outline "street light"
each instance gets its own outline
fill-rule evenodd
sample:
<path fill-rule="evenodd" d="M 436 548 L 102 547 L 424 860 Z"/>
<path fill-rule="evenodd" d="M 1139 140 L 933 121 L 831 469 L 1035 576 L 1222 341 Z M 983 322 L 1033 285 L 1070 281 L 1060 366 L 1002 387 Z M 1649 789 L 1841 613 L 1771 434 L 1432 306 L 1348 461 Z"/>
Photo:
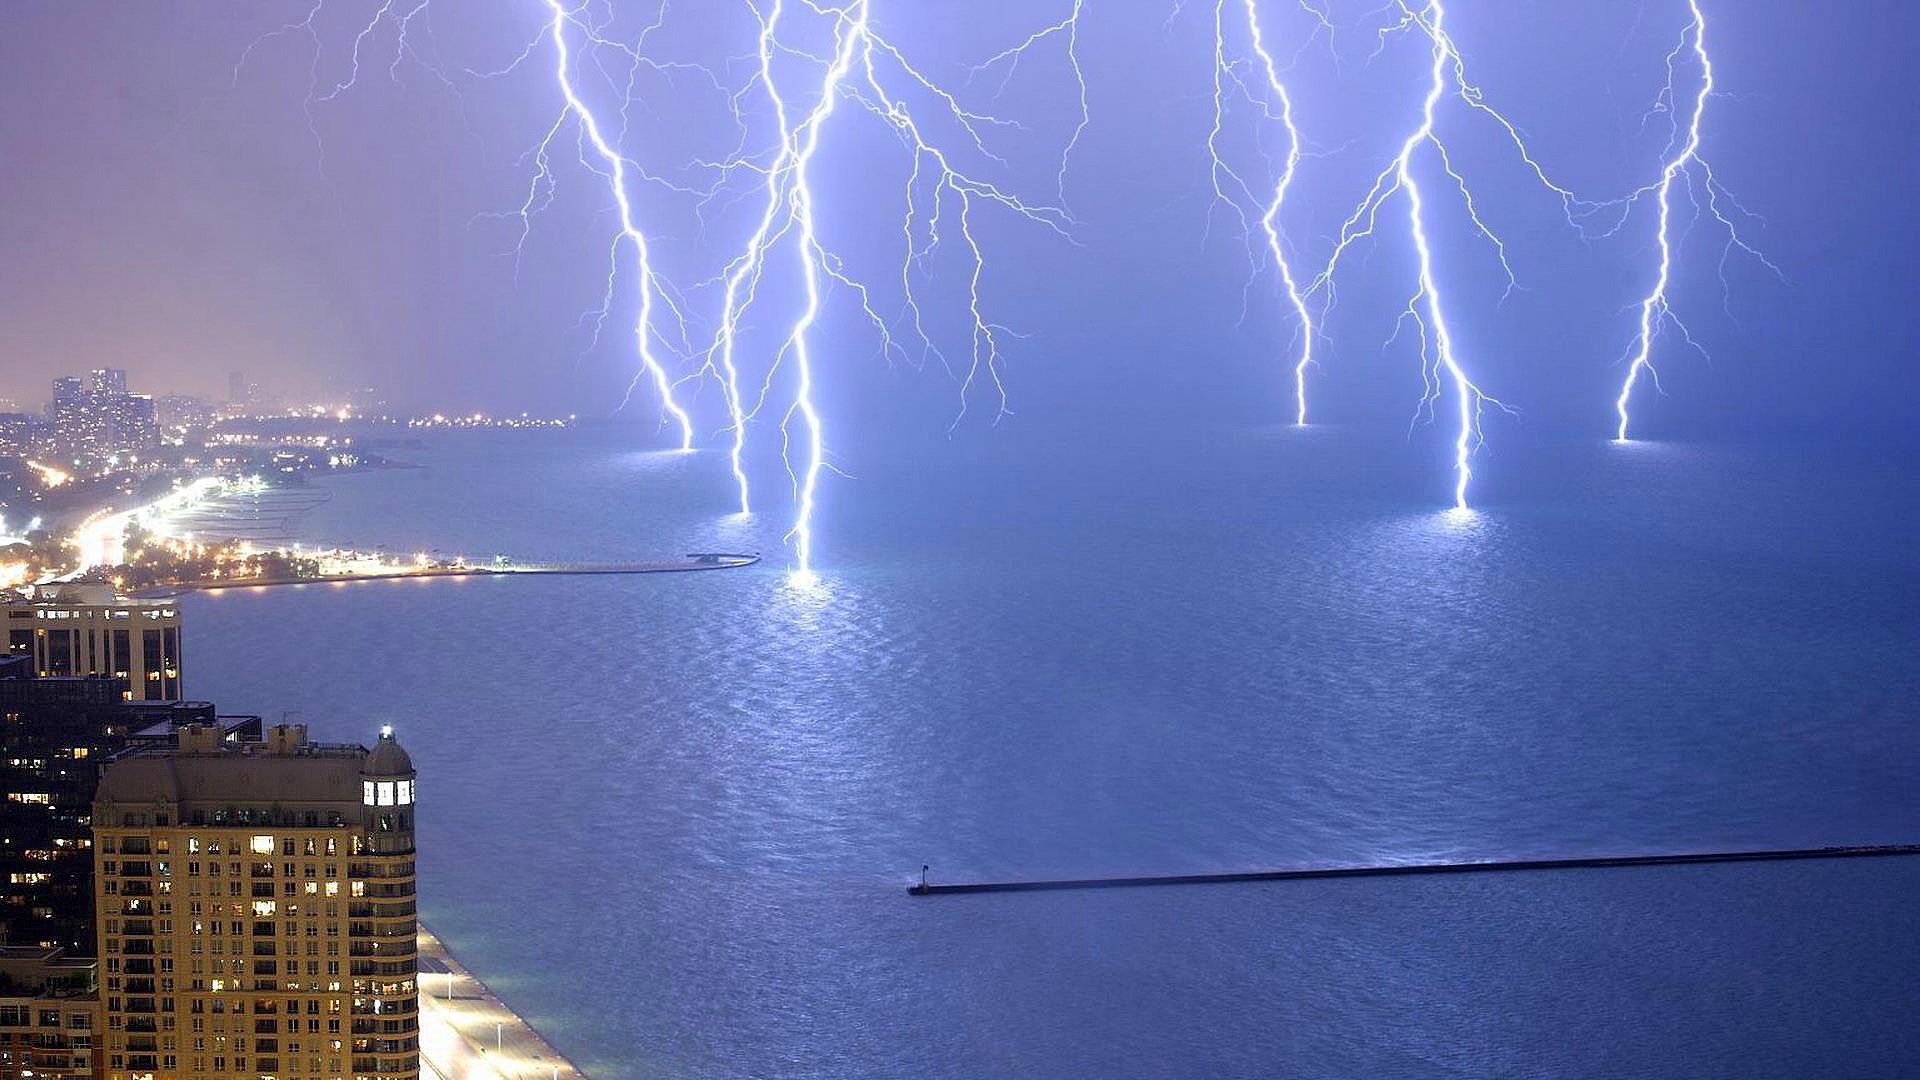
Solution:
<path fill-rule="evenodd" d="M 496 1052 L 503 1051 L 503 1023 L 497 1021 L 496 1026 Z"/>

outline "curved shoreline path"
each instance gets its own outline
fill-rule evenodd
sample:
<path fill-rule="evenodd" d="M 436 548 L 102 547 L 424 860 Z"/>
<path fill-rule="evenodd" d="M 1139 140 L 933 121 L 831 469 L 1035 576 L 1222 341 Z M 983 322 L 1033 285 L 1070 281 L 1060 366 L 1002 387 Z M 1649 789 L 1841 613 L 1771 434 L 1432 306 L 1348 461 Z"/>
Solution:
<path fill-rule="evenodd" d="M 165 598 L 197 591 L 214 591 L 304 585 L 433 578 L 627 575 L 701 572 L 749 567 L 762 561 L 759 553 L 692 553 L 678 560 L 625 563 L 534 563 L 485 566 L 425 566 L 359 573 L 273 578 L 209 579 L 136 590 L 133 595 L 145 598 Z"/>
<path fill-rule="evenodd" d="M 418 929 L 418 983 L 422 1074 L 444 1080 L 586 1080 L 586 1076 L 452 957 L 440 940 L 423 924 Z"/>

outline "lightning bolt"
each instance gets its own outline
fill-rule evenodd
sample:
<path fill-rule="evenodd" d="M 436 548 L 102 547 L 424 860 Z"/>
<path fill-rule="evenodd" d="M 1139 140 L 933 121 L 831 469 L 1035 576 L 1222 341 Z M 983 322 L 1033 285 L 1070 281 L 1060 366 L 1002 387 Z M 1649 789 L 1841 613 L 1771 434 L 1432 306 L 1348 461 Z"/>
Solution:
<path fill-rule="evenodd" d="M 1702 119 L 1715 86 L 1714 69 L 1705 41 L 1706 20 L 1697 0 L 1689 0 L 1690 21 L 1679 44 L 1666 56 L 1667 82 L 1654 109 L 1667 112 L 1675 124 L 1668 148 L 1673 155 L 1665 161 L 1657 183 L 1652 188 L 1658 210 L 1656 233 L 1657 264 L 1654 282 L 1638 306 L 1638 329 L 1630 350 L 1628 370 L 1614 405 L 1617 417 L 1616 441 L 1627 442 L 1630 419 L 1629 407 L 1636 386 L 1644 375 L 1659 389 L 1659 375 L 1651 360 L 1652 344 L 1663 326 L 1670 324 L 1689 345 L 1699 348 L 1688 328 L 1671 309 L 1668 294 L 1676 243 L 1672 233 L 1672 192 L 1677 179 L 1686 184 L 1690 196 L 1693 191 L 1692 172 L 1698 172 L 1707 197 L 1705 211 L 1725 228 L 1729 239 L 1721 260 L 1721 279 L 1724 288 L 1726 258 L 1737 247 L 1780 276 L 1779 268 L 1741 238 L 1734 221 L 1721 208 L 1722 198 L 1737 207 L 1700 154 Z M 1683 51 L 1691 51 L 1700 70 L 1700 79 L 1682 137 L 1677 115 L 1676 62 Z"/>
<path fill-rule="evenodd" d="M 1324 35 L 1331 43 L 1334 27 L 1324 10 L 1305 0 L 1296 5 L 1314 24 L 1286 66 L 1278 62 L 1266 43 L 1257 0 L 1242 0 L 1240 17 L 1257 72 L 1248 73 L 1249 62 L 1234 56 L 1229 44 L 1229 0 L 1214 0 L 1212 7 L 1212 121 L 1206 141 L 1213 198 L 1209 209 L 1224 205 L 1233 216 L 1243 245 L 1247 247 L 1250 273 L 1243 299 L 1242 319 L 1246 314 L 1244 299 L 1262 270 L 1263 260 L 1255 254 L 1254 221 L 1264 239 L 1265 259 L 1277 270 L 1284 295 L 1294 318 L 1297 348 L 1292 364 L 1296 425 L 1307 423 L 1307 378 L 1314 359 L 1315 321 L 1289 255 L 1290 242 L 1279 222 L 1307 149 L 1297 123 L 1291 94 L 1282 74 Z M 1231 97 L 1243 98 L 1257 110 L 1262 121 L 1279 124 L 1288 137 L 1285 158 L 1265 199 L 1255 196 L 1252 184 L 1227 160 L 1221 146 Z M 1182 6 L 1176 3 L 1168 23 L 1179 16 Z"/>
<path fill-rule="evenodd" d="M 1298 322 L 1296 333 L 1300 347 L 1293 366 L 1297 427 L 1307 425 L 1307 374 L 1314 361 L 1312 347 L 1315 330 L 1313 321 L 1286 252 L 1278 220 L 1303 156 L 1301 134 L 1295 122 L 1293 103 L 1278 66 L 1263 39 L 1256 0 L 1245 0 L 1244 8 L 1251 49 L 1259 59 L 1269 91 L 1280 103 L 1279 119 L 1289 138 L 1285 162 L 1260 220 L 1285 293 Z M 1299 5 L 1317 19 L 1316 34 L 1331 27 L 1323 12 L 1303 2 Z M 1217 0 L 1216 13 L 1216 59 L 1223 52 L 1217 40 L 1221 19 Z"/>
<path fill-rule="evenodd" d="M 630 243 L 635 251 L 638 300 L 635 335 L 641 370 L 635 379 L 650 379 L 665 414 L 679 429 L 681 451 L 691 450 L 694 435 L 690 416 L 675 398 L 673 382 L 656 355 L 654 313 L 660 285 L 653 267 L 648 239 L 638 224 L 627 180 L 628 159 L 605 136 L 600 120 L 575 90 L 571 72 L 571 55 L 566 29 L 575 21 L 559 0 L 545 0 L 551 16 L 548 28 L 555 54 L 555 79 L 569 111 L 576 117 L 581 134 L 602 162 L 608 186 L 618 209 L 619 237 Z M 545 144 L 541 145 L 541 170 L 546 171 Z"/>
<path fill-rule="evenodd" d="M 1416 153 L 1429 148 L 1440 170 L 1453 182 L 1468 223 L 1491 247 L 1511 289 L 1518 284 L 1504 242 L 1482 218 L 1468 182 L 1456 168 L 1437 127 L 1437 107 L 1450 95 L 1474 112 L 1491 118 L 1509 138 L 1529 173 L 1561 202 L 1568 223 L 1588 236 L 1587 221 L 1624 201 L 1598 202 L 1586 200 L 1550 178 L 1530 150 L 1518 127 L 1486 102 L 1484 92 L 1467 79 L 1465 59 L 1445 28 L 1445 9 L 1440 0 L 1430 0 L 1417 9 L 1404 0 L 1395 0 L 1400 19 L 1380 32 L 1380 50 L 1393 33 L 1418 30 L 1431 44 L 1428 88 L 1422 102 L 1420 121 L 1391 160 L 1376 176 L 1364 198 L 1343 224 L 1328 263 L 1303 291 L 1305 295 L 1324 294 L 1330 307 L 1334 276 L 1344 256 L 1360 241 L 1375 234 L 1383 204 L 1395 194 L 1405 194 L 1408 211 L 1407 231 L 1417 259 L 1416 288 L 1396 322 L 1394 338 L 1411 322 L 1419 335 L 1424 390 L 1414 416 L 1433 416 L 1440 399 L 1451 391 L 1455 424 L 1453 444 L 1454 507 L 1465 512 L 1473 474 L 1472 459 L 1485 441 L 1483 422 L 1488 407 L 1513 411 L 1474 381 L 1459 353 L 1446 311 L 1430 235 L 1428 198 L 1413 169 Z"/>
<path fill-rule="evenodd" d="M 791 364 L 793 389 L 779 420 L 782 454 L 794 494 L 796 513 L 787 538 L 795 546 L 795 581 L 813 581 L 813 524 L 820 474 L 828 468 L 823 419 L 815 400 L 817 373 L 814 330 L 831 286 L 847 289 L 878 336 L 881 355 L 914 361 L 874 304 L 874 293 L 822 239 L 817 225 L 814 169 L 825 126 L 843 97 L 881 121 L 910 156 L 901 229 L 905 248 L 899 275 L 903 316 L 924 357 L 937 357 L 960 384 L 960 407 L 953 425 L 965 418 L 975 383 L 990 380 L 998 397 L 1000 416 L 1008 413 L 1007 388 L 1001 372 L 1001 336 L 1011 332 L 986 314 L 982 288 L 989 258 L 974 228 L 976 207 L 995 206 L 1067 237 L 1068 215 L 1055 205 L 1032 202 L 958 164 L 950 150 L 928 135 L 894 84 L 901 81 L 961 134 L 965 149 L 995 164 L 1003 161 L 990 147 L 989 134 L 1019 125 L 969 107 L 919 69 L 874 26 L 871 0 L 858 0 L 840 7 L 798 0 L 807 12 L 832 21 L 835 48 L 822 62 L 821 83 L 810 107 L 798 110 L 788 99 L 773 71 L 776 53 L 797 51 L 779 41 L 785 0 L 772 0 L 760 17 L 758 85 L 770 101 L 782 137 L 771 163 L 761 168 L 764 198 L 756 227 L 723 272 L 722 312 L 706 359 L 724 387 L 730 415 L 732 473 L 742 513 L 751 513 L 751 486 L 742 460 L 749 426 L 768 405 L 780 372 Z M 969 355 L 964 371 L 951 364 L 927 332 L 914 276 L 940 244 L 948 203 L 955 207 L 952 227 L 968 260 Z M 799 308 L 749 404 L 737 347 L 742 320 L 755 302 L 773 249 L 790 242 L 799 261 L 803 293 Z M 1085 81 L 1076 54 L 1082 1 L 1075 0 L 1068 15 L 973 68 L 976 73 L 1006 64 L 1003 87 L 1021 58 L 1056 36 L 1063 37 L 1082 107 L 1053 179 L 1063 191 L 1069 157 L 1087 126 Z M 745 164 L 737 159 L 721 167 L 728 172 Z"/>

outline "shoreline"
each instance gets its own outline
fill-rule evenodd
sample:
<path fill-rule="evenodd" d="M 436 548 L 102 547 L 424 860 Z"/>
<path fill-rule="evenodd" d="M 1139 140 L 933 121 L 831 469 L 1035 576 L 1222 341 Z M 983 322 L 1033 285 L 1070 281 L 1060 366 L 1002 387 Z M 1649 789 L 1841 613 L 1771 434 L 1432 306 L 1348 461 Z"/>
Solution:
<path fill-rule="evenodd" d="M 169 598 L 189 593 L 322 584 L 444 578 L 554 576 L 596 576 L 685 573 L 744 568 L 760 563 L 760 554 L 699 553 L 678 561 L 614 564 L 531 564 L 509 567 L 421 567 L 373 573 L 249 579 L 208 579 L 134 590 L 130 595 L 141 598 Z"/>
<path fill-rule="evenodd" d="M 454 957 L 448 947 L 422 922 L 417 930 L 420 1056 L 422 1076 L 450 1080 L 479 1076 L 538 1080 L 587 1080 L 586 1075 Z"/>

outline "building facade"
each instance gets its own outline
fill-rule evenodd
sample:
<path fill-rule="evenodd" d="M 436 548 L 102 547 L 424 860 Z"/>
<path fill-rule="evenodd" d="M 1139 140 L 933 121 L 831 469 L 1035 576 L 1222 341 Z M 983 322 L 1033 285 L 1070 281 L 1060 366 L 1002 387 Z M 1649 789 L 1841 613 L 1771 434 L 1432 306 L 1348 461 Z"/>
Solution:
<path fill-rule="evenodd" d="M 93 961 L 69 959 L 59 948 L 0 947 L 0 1080 L 97 1080 L 101 1075 L 96 1042 L 101 1025 L 100 1002 L 96 994 L 96 966 Z"/>
<path fill-rule="evenodd" d="M 0 659 L 0 945 L 63 948 L 69 956 L 92 956 L 96 947 L 91 817 L 101 763 L 133 744 L 166 745 L 174 728 L 187 724 L 217 724 L 225 735 L 235 739 L 260 737 L 259 717 L 216 717 L 213 705 L 202 702 L 141 702 L 125 700 L 120 680 L 110 677 L 36 677 L 24 656 Z"/>
<path fill-rule="evenodd" d="M 53 441 L 60 451 L 81 458 L 96 459 L 151 448 L 158 440 L 158 427 L 155 421 L 155 405 L 150 396 L 128 393 L 125 370 L 105 368 L 92 371 L 86 381 L 71 376 L 55 380 L 47 413 Z"/>
<path fill-rule="evenodd" d="M 420 1076 L 414 873 L 415 772 L 405 752 L 387 731 L 373 747 L 309 742 L 304 724 L 270 727 L 262 739 L 231 739 L 217 725 L 182 726 L 172 745 L 133 744 L 103 771 L 93 814 L 104 1027 L 101 1047 L 106 1080 L 414 1080 Z"/>
<path fill-rule="evenodd" d="M 32 656 L 37 675 L 44 677 L 80 675 L 109 676 L 124 680 L 126 697 L 136 700 L 177 700 L 183 698 L 181 620 L 178 606 L 171 601 L 120 598 L 106 585 L 64 585 L 40 589 L 32 599 L 11 600 L 4 604 L 8 652 Z"/>

